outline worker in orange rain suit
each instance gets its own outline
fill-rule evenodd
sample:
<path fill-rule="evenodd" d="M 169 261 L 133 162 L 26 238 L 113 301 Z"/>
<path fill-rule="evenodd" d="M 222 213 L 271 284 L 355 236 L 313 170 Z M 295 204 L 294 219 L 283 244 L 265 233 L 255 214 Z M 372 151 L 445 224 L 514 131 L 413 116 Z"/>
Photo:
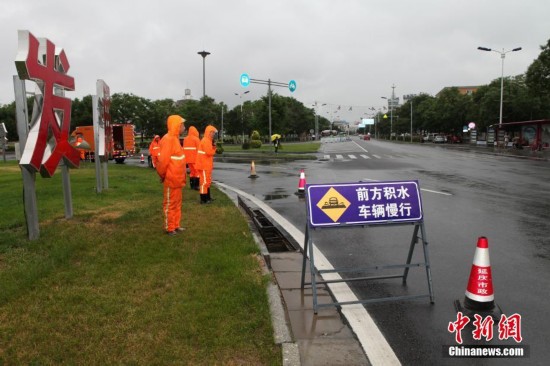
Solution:
<path fill-rule="evenodd" d="M 151 157 L 152 168 L 156 168 L 158 160 L 158 158 L 160 154 L 160 144 L 159 146 L 160 140 L 160 136 L 155 134 L 154 138 L 149 146 L 149 154 Z"/>
<path fill-rule="evenodd" d="M 83 142 L 83 139 L 82 134 L 78 134 L 77 136 L 76 145 L 75 145 L 76 147 L 80 146 Z M 80 156 L 80 160 L 85 160 L 85 150 L 82 149 L 78 149 L 79 151 Z"/>
<path fill-rule="evenodd" d="M 200 185 L 200 204 L 213 202 L 210 194 L 210 187 L 212 179 L 213 159 L 216 152 L 216 146 L 214 138 L 217 130 L 214 126 L 208 125 L 205 130 L 205 132 L 199 146 L 195 168 L 199 171 Z"/>
<path fill-rule="evenodd" d="M 195 166 L 196 161 L 197 153 L 200 143 L 199 132 L 194 126 L 190 126 L 188 130 L 188 134 L 183 143 L 183 147 L 186 158 L 187 164 L 189 168 L 189 174 L 190 188 L 192 189 L 199 190 L 199 181 L 200 181 L 198 172 Z"/>
<path fill-rule="evenodd" d="M 186 229 L 180 226 L 182 198 L 182 189 L 186 183 L 186 164 L 184 151 L 180 143 L 179 136 L 185 131 L 184 120 L 180 115 L 170 115 L 167 120 L 167 124 L 168 132 L 163 137 L 160 142 L 160 155 L 159 155 L 156 169 L 164 185 L 163 213 L 164 217 L 164 229 L 168 235 L 174 235 Z"/>

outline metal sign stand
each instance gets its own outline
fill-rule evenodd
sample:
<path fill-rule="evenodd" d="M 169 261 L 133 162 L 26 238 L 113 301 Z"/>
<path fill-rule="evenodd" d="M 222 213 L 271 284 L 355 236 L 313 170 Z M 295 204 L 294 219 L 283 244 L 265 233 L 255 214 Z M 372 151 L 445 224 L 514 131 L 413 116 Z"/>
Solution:
<path fill-rule="evenodd" d="M 406 261 L 404 264 L 390 264 L 378 265 L 362 268 L 338 268 L 327 270 L 317 270 L 315 264 L 312 235 L 311 228 L 315 229 L 320 227 L 312 224 L 313 221 L 310 214 L 311 206 L 310 196 L 309 195 L 311 186 L 308 185 L 308 202 L 307 221 L 305 229 L 305 235 L 302 268 L 301 285 L 302 290 L 307 285 L 312 287 L 313 303 L 314 313 L 317 314 L 318 308 L 322 307 L 372 303 L 379 302 L 408 300 L 429 297 L 432 304 L 434 303 L 434 297 L 430 264 L 428 250 L 428 243 L 426 238 L 426 234 L 420 207 L 420 212 L 419 219 L 405 222 L 392 221 L 384 222 L 380 222 L 373 224 L 352 222 L 354 223 L 338 223 L 338 225 L 326 225 L 323 229 L 341 229 L 347 227 L 361 225 L 359 226 L 371 228 L 404 225 L 414 225 L 414 228 Z M 425 267 L 429 293 L 425 294 L 402 296 L 398 296 L 342 302 L 335 302 L 323 304 L 318 304 L 317 297 L 317 285 L 345 282 L 377 280 L 383 279 L 402 278 L 402 282 L 405 286 L 409 272 L 409 269 L 414 267 Z M 377 270 L 389 270 L 392 269 L 403 269 L 403 273 L 397 274 L 374 276 L 363 276 L 340 279 L 318 281 L 315 275 L 321 275 L 325 273 L 354 273 L 363 274 Z M 415 246 L 420 241 L 421 242 L 424 256 L 424 262 L 411 263 Z M 308 254 L 309 253 L 311 282 L 305 282 L 305 278 Z"/>

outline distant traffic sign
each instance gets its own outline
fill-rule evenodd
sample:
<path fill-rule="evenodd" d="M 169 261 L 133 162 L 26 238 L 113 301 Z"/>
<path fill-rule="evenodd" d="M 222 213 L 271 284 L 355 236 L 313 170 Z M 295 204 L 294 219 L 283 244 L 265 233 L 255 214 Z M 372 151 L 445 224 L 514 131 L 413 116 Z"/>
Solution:
<path fill-rule="evenodd" d="M 290 92 L 294 92 L 296 90 L 297 86 L 296 81 L 294 80 L 290 80 L 289 85 L 288 83 L 288 87 L 290 91 Z"/>
<path fill-rule="evenodd" d="M 248 74 L 246 73 L 242 73 L 240 77 L 240 82 L 241 86 L 246 87 L 248 87 L 250 84 L 250 79 Z"/>

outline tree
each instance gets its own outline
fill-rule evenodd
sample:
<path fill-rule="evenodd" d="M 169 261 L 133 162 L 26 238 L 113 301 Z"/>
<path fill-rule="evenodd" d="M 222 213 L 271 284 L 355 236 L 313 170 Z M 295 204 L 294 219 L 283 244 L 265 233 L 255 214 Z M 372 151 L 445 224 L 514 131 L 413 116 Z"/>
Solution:
<path fill-rule="evenodd" d="M 137 132 L 141 133 L 141 141 L 143 142 L 146 128 L 147 130 L 147 122 L 154 117 L 154 109 L 150 100 L 130 94 L 121 93 L 112 94 L 111 101 L 110 111 L 112 122 L 121 124 L 128 123 L 134 124 Z"/>
<path fill-rule="evenodd" d="M 93 125 L 93 112 L 92 95 L 84 96 L 81 101 L 77 98 L 72 102 L 71 115 L 71 131 L 75 129 L 78 125 L 79 126 Z"/>
<path fill-rule="evenodd" d="M 550 94 L 550 38 L 546 45 L 541 46 L 541 52 L 539 56 L 529 67 L 526 73 L 526 83 L 533 94 L 546 95 Z"/>
<path fill-rule="evenodd" d="M 550 118 L 550 41 L 549 39 L 546 45 L 541 46 L 541 52 L 539 56 L 529 67 L 526 73 L 525 82 L 529 90 L 529 93 L 533 99 L 533 103 L 535 104 L 532 109 L 535 117 L 532 118 L 539 119 Z"/>

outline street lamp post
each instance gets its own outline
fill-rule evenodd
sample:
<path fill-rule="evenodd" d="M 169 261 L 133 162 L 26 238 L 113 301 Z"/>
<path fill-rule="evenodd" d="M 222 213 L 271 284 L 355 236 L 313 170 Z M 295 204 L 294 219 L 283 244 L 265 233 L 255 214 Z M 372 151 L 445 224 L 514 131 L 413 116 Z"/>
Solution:
<path fill-rule="evenodd" d="M 413 107 L 413 101 L 411 98 L 410 102 L 411 106 L 411 114 L 410 131 L 410 141 L 412 144 L 413 140 Z"/>
<path fill-rule="evenodd" d="M 506 51 L 505 51 L 503 47 L 502 51 L 499 51 L 484 47 L 478 47 L 478 50 L 491 52 L 489 51 L 491 51 L 495 52 L 501 55 L 501 85 L 500 102 L 499 123 L 499 128 L 502 124 L 503 108 L 503 86 L 504 66 L 504 61 L 506 53 L 519 51 L 523 48 L 519 47 Z"/>
<path fill-rule="evenodd" d="M 244 92 L 239 94 L 240 93 L 233 93 L 237 96 L 239 96 L 240 102 L 241 119 L 242 129 L 242 143 L 244 143 L 244 126 L 243 109 L 242 96 L 250 92 L 249 90 L 248 90 Z"/>
<path fill-rule="evenodd" d="M 390 141 L 392 140 L 393 128 L 393 96 L 392 98 L 392 102 L 391 100 L 388 104 L 388 106 L 390 110 Z M 380 97 L 383 99 L 390 100 L 386 97 Z"/>
<path fill-rule="evenodd" d="M 203 60 L 203 97 L 205 97 L 205 60 L 206 56 L 207 56 L 211 53 L 204 50 L 197 53 L 202 56 Z"/>

